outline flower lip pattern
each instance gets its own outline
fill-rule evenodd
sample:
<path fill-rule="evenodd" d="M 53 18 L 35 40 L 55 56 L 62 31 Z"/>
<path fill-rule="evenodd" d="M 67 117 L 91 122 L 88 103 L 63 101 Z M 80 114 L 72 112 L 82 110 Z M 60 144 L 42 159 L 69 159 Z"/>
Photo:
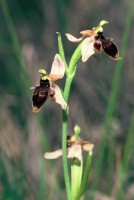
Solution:
<path fill-rule="evenodd" d="M 50 99 L 61 105 L 62 109 L 66 109 L 67 107 L 67 105 L 65 101 L 62 96 L 60 89 L 57 84 L 56 84 L 53 82 L 59 79 L 63 78 L 65 71 L 65 67 L 59 55 L 60 54 L 56 54 L 54 58 L 53 65 L 52 63 L 52 68 L 50 74 L 46 74 L 48 73 L 43 69 L 40 69 L 39 72 L 40 76 L 41 74 L 40 80 L 40 84 L 35 87 L 32 87 L 33 92 L 32 103 L 33 101 L 32 108 L 33 112 L 38 112 L 47 99 Z"/>
<path fill-rule="evenodd" d="M 100 53 L 103 51 L 110 57 L 115 60 L 120 60 L 121 58 L 120 56 L 119 58 L 119 53 L 118 49 L 114 43 L 113 44 L 112 39 L 108 38 L 105 38 L 103 34 L 103 28 L 102 26 L 108 23 L 107 21 L 103 20 L 102 20 L 99 25 L 91 30 L 84 30 L 79 33 L 83 35 L 79 38 L 76 38 L 70 34 L 67 33 L 66 35 L 68 39 L 69 40 L 73 42 L 79 42 L 83 41 L 81 48 L 82 60 L 84 62 L 86 62 L 90 56 L 91 56 L 96 53 Z"/>
<path fill-rule="evenodd" d="M 67 157 L 74 160 L 74 159 L 78 159 L 76 160 L 81 161 L 82 157 L 82 152 L 83 150 L 88 152 L 93 150 L 94 145 L 88 141 L 83 140 L 79 137 L 80 138 L 76 139 L 75 135 L 71 135 L 73 136 L 67 136 L 67 150 L 68 154 Z M 62 149 L 57 150 L 52 152 L 49 152 L 45 153 L 44 157 L 47 159 L 56 159 L 62 156 Z"/>
<path fill-rule="evenodd" d="M 116 46 L 112 41 L 112 38 L 105 38 L 103 34 L 103 32 L 99 32 L 98 32 L 96 37 L 95 35 L 95 40 L 94 47 L 98 52 L 102 52 L 102 50 L 110 57 L 115 60 L 117 60 L 121 59 L 119 56 L 119 52 L 117 47 Z"/>

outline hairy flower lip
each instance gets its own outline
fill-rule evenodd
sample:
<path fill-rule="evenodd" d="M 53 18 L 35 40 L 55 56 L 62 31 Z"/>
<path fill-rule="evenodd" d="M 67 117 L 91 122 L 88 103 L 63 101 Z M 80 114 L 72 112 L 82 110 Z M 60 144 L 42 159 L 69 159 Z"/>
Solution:
<path fill-rule="evenodd" d="M 65 73 L 65 67 L 59 54 L 56 54 L 53 61 L 51 70 L 49 75 L 44 69 L 40 69 L 39 72 L 40 76 L 41 74 L 40 81 L 40 85 L 38 85 L 35 87 L 30 88 L 33 90 L 33 96 L 32 98 L 33 102 L 32 107 L 32 111 L 36 113 L 39 112 L 42 106 L 48 98 L 49 99 L 50 99 L 57 103 L 61 106 L 61 108 L 65 110 L 67 108 L 67 104 L 64 99 L 60 90 L 60 89 L 57 84 L 53 83 L 57 80 L 63 78 L 63 77 Z"/>

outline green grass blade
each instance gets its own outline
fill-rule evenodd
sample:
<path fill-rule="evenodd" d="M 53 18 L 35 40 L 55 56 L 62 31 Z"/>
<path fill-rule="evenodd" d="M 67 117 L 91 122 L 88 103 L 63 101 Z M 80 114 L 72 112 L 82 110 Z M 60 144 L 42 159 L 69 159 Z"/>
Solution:
<path fill-rule="evenodd" d="M 98 186 L 99 181 L 102 170 L 102 164 L 103 166 L 105 148 L 107 144 L 107 139 L 109 131 L 111 119 L 112 118 L 115 111 L 116 103 L 117 103 L 118 95 L 120 87 L 120 81 L 122 73 L 124 58 L 125 60 L 125 56 L 128 42 L 130 30 L 132 25 L 132 20 L 134 13 L 134 3 L 132 0 L 128 11 L 128 15 L 126 19 L 123 36 L 121 44 L 121 49 L 120 53 L 122 58 L 122 60 L 118 61 L 115 66 L 115 71 L 114 76 L 112 82 L 111 90 L 108 102 L 107 110 L 104 122 L 104 131 L 102 139 L 100 145 L 100 150 L 99 155 L 96 161 L 95 170 L 95 179 L 93 184 L 92 185 L 92 190 L 95 190 Z"/>
<path fill-rule="evenodd" d="M 128 132 L 128 134 L 124 149 L 123 153 L 123 157 L 119 167 L 118 182 L 119 182 L 118 186 L 119 186 L 117 193 L 117 199 L 122 199 L 120 200 L 124 199 L 125 196 L 123 188 L 124 182 L 125 179 L 124 179 L 126 176 L 129 168 L 129 164 L 132 157 L 133 157 L 134 149 L 134 144 L 133 146 L 134 140 L 134 110 L 131 116 L 130 124 Z"/>
<path fill-rule="evenodd" d="M 12 40 L 12 43 L 16 59 L 18 62 L 18 67 L 20 67 L 21 75 L 22 80 L 24 84 L 24 88 L 26 94 L 27 93 L 30 100 L 31 96 L 29 87 L 30 85 L 30 79 L 29 79 L 25 64 L 24 60 L 21 53 L 21 47 L 14 23 L 6 0 L 0 0 L 0 4 L 5 20 L 10 36 Z M 40 170 L 39 173 L 39 183 L 40 181 L 39 187 L 40 187 L 38 191 L 39 191 L 41 198 L 39 199 L 45 199 L 46 196 L 45 189 L 41 189 L 44 188 L 46 183 L 43 175 L 45 173 L 45 169 L 42 167 L 43 163 L 43 160 L 45 163 L 45 159 L 43 157 L 43 153 L 42 155 L 42 159 L 39 159 Z M 44 123 L 41 119 L 42 115 L 39 113 L 37 116 L 37 120 L 39 124 L 40 129 L 39 132 L 41 144 L 41 148 L 44 149 L 43 147 L 45 146 L 46 147 L 48 143 L 47 140 L 46 134 L 44 132 Z M 9 67 L 11 67 L 10 65 Z M 43 190 L 43 194 L 42 192 Z"/>

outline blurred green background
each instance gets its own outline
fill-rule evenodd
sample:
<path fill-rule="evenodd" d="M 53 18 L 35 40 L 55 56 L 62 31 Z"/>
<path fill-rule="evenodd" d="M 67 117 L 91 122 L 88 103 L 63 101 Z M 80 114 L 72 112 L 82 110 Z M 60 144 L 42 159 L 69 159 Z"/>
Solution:
<path fill-rule="evenodd" d="M 0 103 L 0 200 L 62 200 L 66 198 L 61 158 L 55 161 L 48 161 L 43 158 L 45 151 L 51 151 L 61 147 L 61 125 L 62 115 L 61 108 L 57 105 L 50 101 L 46 102 L 40 113 L 36 114 L 32 113 L 31 106 L 31 94 L 30 87 L 38 84 L 39 76 L 37 72 L 39 68 L 45 68 L 49 73 L 54 56 L 58 52 L 57 45 L 57 31 L 62 34 L 66 57 L 68 62 L 76 46 L 77 45 L 67 41 L 65 34 L 67 32 L 79 38 L 80 30 L 90 29 L 97 25 L 103 18 L 110 23 L 104 27 L 104 31 L 105 37 L 112 37 L 119 48 L 122 60 L 117 62 L 110 59 L 106 54 L 102 53 L 99 57 L 99 62 L 93 57 L 85 63 L 79 62 L 76 76 L 72 86 L 70 101 L 70 112 L 68 129 L 70 135 L 73 131 L 73 128 L 76 123 L 81 127 L 82 132 L 81 137 L 90 141 L 95 144 L 92 166 L 87 190 L 83 198 L 85 200 L 93 199 L 98 200 L 120 200 L 125 199 L 130 200 L 134 199 L 134 161 L 133 157 L 134 151 L 134 91 L 133 87 L 134 83 L 134 42 L 133 38 L 134 30 L 134 4 L 133 0 L 99 0 L 95 1 L 91 0 L 27 0 L 0 0 L 0 95 L 1 93 Z M 64 87 L 64 80 L 58 83 Z"/>

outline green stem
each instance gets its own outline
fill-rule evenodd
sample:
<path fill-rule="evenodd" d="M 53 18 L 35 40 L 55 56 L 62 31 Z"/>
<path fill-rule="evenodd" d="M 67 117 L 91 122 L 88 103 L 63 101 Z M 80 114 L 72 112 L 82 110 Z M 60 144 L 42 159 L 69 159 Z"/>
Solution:
<path fill-rule="evenodd" d="M 66 111 L 63 111 L 63 117 L 62 132 L 62 144 L 63 158 L 62 156 L 63 163 L 64 177 L 66 189 L 67 195 L 67 199 L 70 200 L 71 200 L 71 188 L 70 183 L 69 172 L 68 168 L 67 153 L 67 145 L 66 141 L 67 137 L 67 128 L 68 116 Z"/>
<path fill-rule="evenodd" d="M 78 61 L 81 57 L 81 47 L 83 42 L 81 42 L 76 49 L 73 54 L 70 61 L 69 66 L 69 73 L 72 74 L 73 73 L 76 66 L 78 62 Z"/>
<path fill-rule="evenodd" d="M 68 111 L 68 107 L 67 110 L 63 111 L 63 116 L 62 133 L 62 142 L 63 160 L 63 165 L 64 175 L 65 183 L 67 194 L 67 199 L 70 200 L 71 200 L 71 191 L 70 180 L 68 167 L 67 152 L 67 134 L 68 116 L 69 112 Z M 68 103 L 69 99 L 70 92 L 71 86 L 76 70 L 76 65 L 81 56 L 81 43 L 76 49 L 70 61 L 68 72 L 70 72 L 66 74 L 66 81 L 64 91 L 64 98 L 67 103 Z M 58 45 L 60 49 L 59 50 L 61 56 L 62 54 L 62 57 L 64 63 L 64 54 L 62 53 L 63 47 L 61 44 Z M 60 44 L 62 41 L 60 39 Z"/>
<path fill-rule="evenodd" d="M 71 200 L 71 188 L 70 183 L 69 172 L 68 168 L 67 153 L 67 133 L 68 117 L 68 112 L 67 110 L 63 110 L 63 117 L 62 132 L 62 143 L 63 159 L 63 164 L 64 176 L 66 188 L 68 200 Z M 68 102 L 70 91 L 72 81 L 71 79 L 67 77 L 66 80 L 66 82 L 64 90 L 64 98 L 67 103 L 68 103 Z"/>

